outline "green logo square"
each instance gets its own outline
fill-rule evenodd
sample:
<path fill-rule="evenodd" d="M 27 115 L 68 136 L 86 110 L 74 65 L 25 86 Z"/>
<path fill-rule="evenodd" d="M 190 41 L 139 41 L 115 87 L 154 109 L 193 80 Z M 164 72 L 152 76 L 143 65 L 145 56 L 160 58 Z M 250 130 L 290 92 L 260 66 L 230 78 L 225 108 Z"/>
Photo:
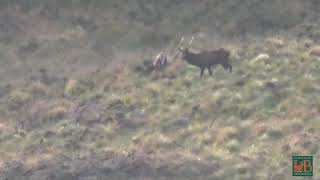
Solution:
<path fill-rule="evenodd" d="M 292 175 L 295 176 L 313 176 L 313 156 L 292 156 Z"/>

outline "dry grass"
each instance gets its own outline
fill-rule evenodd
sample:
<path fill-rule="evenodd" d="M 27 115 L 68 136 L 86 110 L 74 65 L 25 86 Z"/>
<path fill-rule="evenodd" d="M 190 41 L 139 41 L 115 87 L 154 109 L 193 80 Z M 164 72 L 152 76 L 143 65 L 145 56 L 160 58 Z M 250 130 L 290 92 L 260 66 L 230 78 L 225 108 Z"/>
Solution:
<path fill-rule="evenodd" d="M 310 55 L 317 56 L 319 57 L 320 55 L 320 46 L 315 46 L 317 47 L 313 47 L 310 51 Z"/>
<path fill-rule="evenodd" d="M 264 134 L 265 132 L 266 134 L 267 129 L 270 128 L 270 125 L 265 122 L 259 122 L 255 124 L 254 125 L 252 129 L 253 133 L 252 131 L 253 136 L 258 137 Z"/>
<path fill-rule="evenodd" d="M 40 82 L 34 82 L 36 83 L 32 83 L 28 88 L 31 94 L 35 96 L 43 96 L 47 94 L 48 94 L 49 90 L 49 87 L 46 85 Z"/>
<path fill-rule="evenodd" d="M 43 149 L 38 151 L 40 152 L 33 153 L 26 155 L 23 156 L 25 157 L 22 157 L 24 164 L 30 169 L 39 167 L 42 164 L 53 159 L 58 155 L 59 151 L 59 150 L 56 149 L 51 147 L 52 148 L 48 147 L 50 148 L 47 148 Z"/>
<path fill-rule="evenodd" d="M 7 128 L 7 126 L 3 123 L 0 124 L 0 129 L 2 130 Z"/>
<path fill-rule="evenodd" d="M 266 43 L 276 48 L 280 48 L 284 47 L 286 43 L 285 40 L 280 37 L 281 38 L 277 37 L 270 37 L 272 38 L 267 38 L 266 41 Z"/>
<path fill-rule="evenodd" d="M 230 74 L 224 72 L 220 66 L 216 68 L 212 77 L 207 75 L 200 80 L 198 70 L 181 61 L 171 62 L 170 66 L 162 73 L 141 74 L 134 71 L 133 66 L 151 58 L 159 51 L 158 47 L 176 43 L 173 37 L 178 36 L 176 27 L 163 27 L 170 30 L 167 37 L 162 37 L 155 25 L 132 21 L 124 22 L 122 17 L 105 17 L 110 11 L 93 12 L 61 9 L 60 19 L 41 17 L 35 12 L 25 17 L 18 13 L 17 22 L 31 20 L 34 27 L 25 26 L 24 36 L 17 36 L 17 42 L 27 42 L 34 37 L 40 48 L 22 58 L 13 50 L 21 47 L 14 44 L 0 45 L 4 59 L 12 59 L 18 62 L 7 62 L 16 72 L 26 70 L 17 76 L 28 79 L 40 67 L 47 67 L 53 80 L 49 83 L 33 81 L 27 85 L 11 83 L 12 88 L 0 98 L 0 115 L 6 118 L 0 122 L 0 153 L 5 155 L 0 160 L 0 170 L 4 159 L 24 161 L 26 166 L 34 168 L 55 158 L 61 151 L 73 157 L 79 157 L 104 151 L 124 152 L 125 157 L 135 153 L 138 160 L 129 165 L 142 168 L 148 166 L 173 169 L 184 179 L 206 179 L 205 175 L 213 175 L 208 179 L 246 179 L 273 178 L 269 173 L 275 169 L 287 179 L 292 177 L 279 168 L 293 154 L 308 154 L 316 155 L 319 151 L 317 146 L 319 135 L 317 118 L 319 113 L 314 106 L 319 105 L 313 91 L 317 90 L 318 78 L 318 63 L 313 56 L 320 56 L 312 42 L 299 41 L 272 33 L 268 38 L 236 39 L 238 43 L 223 37 L 216 38 L 216 34 L 210 32 L 211 27 L 194 43 L 192 48 L 199 50 L 227 47 L 232 53 L 232 63 L 235 71 Z M 76 114 L 77 107 L 84 105 L 91 104 L 94 110 L 83 111 L 82 121 L 88 122 L 93 115 L 93 123 L 76 123 L 71 115 Z M 186 7 L 193 6 L 196 11 L 198 3 L 182 3 L 180 15 L 187 19 L 193 15 Z M 236 35 L 239 24 L 232 24 L 229 17 L 223 20 L 230 22 L 225 28 L 231 34 Z M 15 157 L 8 152 L 3 152 L 18 148 L 25 156 Z M 209 165 L 217 159 L 221 162 L 217 171 Z M 77 21 L 82 16 L 83 25 L 73 25 L 69 20 Z M 52 149 L 27 152 L 31 149 L 39 149 L 52 145 Z M 116 169 L 126 178 L 131 178 L 130 173 Z M 181 20 L 165 18 L 168 24 Z M 273 22 L 268 11 L 259 13 L 268 15 L 268 21 Z M 9 70 L 0 70 L 5 76 L 10 76 Z M 155 41 L 169 38 L 156 46 Z M 296 13 L 286 9 L 292 16 Z M 261 166 L 272 163 L 272 167 Z M 239 155 L 244 155 L 245 163 Z M 13 108 L 7 110 L 10 103 Z M 280 24 L 281 20 L 277 19 L 276 23 Z M 246 28 L 251 29 L 249 25 L 245 24 Z M 207 14 L 199 14 L 199 18 Z M 200 18 L 196 23 L 202 23 Z M 9 120 L 15 125 L 8 124 Z M 42 128 L 35 128 L 38 124 Z M 191 35 L 185 30 L 187 36 Z M 17 132 L 10 130 L 16 128 Z"/>
<path fill-rule="evenodd" d="M 222 127 L 217 134 L 217 135 L 216 139 L 217 143 L 223 144 L 230 140 L 231 139 L 237 137 L 237 136 L 239 132 L 239 130 L 237 128 L 233 127 Z"/>
<path fill-rule="evenodd" d="M 58 107 L 53 107 L 53 109 L 51 109 L 48 113 L 48 117 L 51 119 L 61 119 L 67 115 L 70 111 L 67 107 L 61 106 L 56 106 Z"/>

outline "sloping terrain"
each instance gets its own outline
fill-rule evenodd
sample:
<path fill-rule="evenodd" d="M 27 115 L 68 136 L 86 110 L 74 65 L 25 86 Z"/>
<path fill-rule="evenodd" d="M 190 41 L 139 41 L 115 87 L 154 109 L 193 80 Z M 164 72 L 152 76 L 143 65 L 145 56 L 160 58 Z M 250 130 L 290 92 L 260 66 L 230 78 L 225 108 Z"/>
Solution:
<path fill-rule="evenodd" d="M 304 4 L 299 1 L 247 1 L 240 5 L 233 1 L 166 1 L 97 1 L 46 1 L 33 0 L 28 3 L 1 1 L 0 49 L 0 179 L 40 179 L 197 179 L 292 179 L 291 155 L 314 155 L 314 179 L 319 178 L 318 166 L 320 137 L 320 100 L 318 94 L 320 90 L 320 34 L 315 12 L 319 6 L 315 0 Z M 233 68 L 233 73 L 225 72 L 222 67 L 216 67 L 212 76 L 199 77 L 199 69 L 179 60 L 171 61 L 169 67 L 163 72 L 146 72 L 136 69 L 162 49 L 174 51 L 182 34 L 188 39 L 192 36 L 197 37 L 191 47 L 194 51 L 224 47 L 230 50 Z M 228 15 L 231 9 L 237 15 Z M 273 8 L 272 14 L 266 14 Z"/>

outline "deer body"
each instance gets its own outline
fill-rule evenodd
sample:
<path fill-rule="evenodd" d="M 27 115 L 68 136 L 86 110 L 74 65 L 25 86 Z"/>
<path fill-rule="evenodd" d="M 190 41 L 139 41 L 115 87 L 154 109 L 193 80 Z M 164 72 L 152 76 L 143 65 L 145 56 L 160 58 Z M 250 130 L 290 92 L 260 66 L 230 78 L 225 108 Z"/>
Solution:
<path fill-rule="evenodd" d="M 203 51 L 199 53 L 196 53 L 190 52 L 187 47 L 186 49 L 179 49 L 182 53 L 182 59 L 186 61 L 190 64 L 199 67 L 201 71 L 200 75 L 202 78 L 205 69 L 207 68 L 209 72 L 210 76 L 212 73 L 211 67 L 213 67 L 217 65 L 222 65 L 224 69 L 230 71 L 228 72 L 232 72 L 232 65 L 231 65 L 229 57 L 230 53 L 229 51 L 222 48 L 217 50 L 209 51 Z"/>

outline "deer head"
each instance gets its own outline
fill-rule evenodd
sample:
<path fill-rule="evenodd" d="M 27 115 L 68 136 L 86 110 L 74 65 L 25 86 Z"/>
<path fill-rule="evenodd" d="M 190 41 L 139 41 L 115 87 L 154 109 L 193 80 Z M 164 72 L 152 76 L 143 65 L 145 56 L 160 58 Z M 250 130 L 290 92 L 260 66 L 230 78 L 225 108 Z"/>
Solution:
<path fill-rule="evenodd" d="M 180 59 L 184 59 L 184 57 L 188 56 L 189 52 L 190 54 L 189 49 L 194 39 L 194 36 L 192 36 L 191 40 L 189 42 L 186 47 L 184 47 L 180 46 L 181 43 L 182 45 L 183 40 L 184 40 L 182 36 L 182 38 L 179 44 L 179 45 L 180 47 L 178 49 L 181 54 L 182 58 Z"/>

